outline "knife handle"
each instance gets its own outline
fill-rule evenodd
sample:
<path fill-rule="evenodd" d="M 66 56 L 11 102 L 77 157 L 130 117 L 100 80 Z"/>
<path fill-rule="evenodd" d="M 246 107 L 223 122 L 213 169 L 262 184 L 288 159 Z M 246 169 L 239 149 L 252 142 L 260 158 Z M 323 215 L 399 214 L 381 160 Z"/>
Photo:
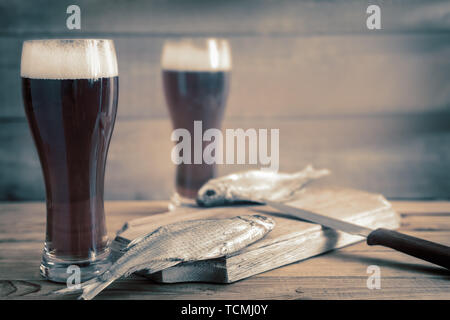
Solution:
<path fill-rule="evenodd" d="M 440 244 L 414 237 L 396 231 L 380 228 L 373 231 L 367 236 L 367 245 L 382 245 L 429 262 L 436 264 L 445 268 L 450 269 L 450 247 Z"/>

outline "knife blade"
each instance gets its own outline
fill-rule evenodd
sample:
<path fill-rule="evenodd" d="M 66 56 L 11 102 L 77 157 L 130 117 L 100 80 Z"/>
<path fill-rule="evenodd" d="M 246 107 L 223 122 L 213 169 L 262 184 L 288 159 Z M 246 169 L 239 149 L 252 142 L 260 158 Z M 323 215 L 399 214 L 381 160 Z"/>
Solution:
<path fill-rule="evenodd" d="M 450 270 L 450 247 L 408 235 L 392 230 L 381 228 L 375 230 L 344 221 L 281 203 L 268 200 L 263 200 L 264 203 L 288 216 L 319 224 L 323 226 L 348 233 L 365 237 L 368 245 L 381 245 L 438 265 Z"/>
<path fill-rule="evenodd" d="M 310 211 L 276 202 L 267 200 L 263 200 L 266 204 L 280 211 L 287 215 L 291 216 L 319 224 L 323 226 L 337 230 L 340 230 L 350 234 L 359 235 L 366 238 L 374 230 L 354 224 L 326 216 L 315 213 Z"/>

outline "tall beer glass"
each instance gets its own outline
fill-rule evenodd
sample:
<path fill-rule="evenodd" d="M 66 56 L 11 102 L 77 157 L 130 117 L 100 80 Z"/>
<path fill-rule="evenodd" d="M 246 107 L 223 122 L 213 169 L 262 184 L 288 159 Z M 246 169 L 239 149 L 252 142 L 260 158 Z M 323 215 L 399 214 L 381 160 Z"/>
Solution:
<path fill-rule="evenodd" d="M 220 129 L 229 89 L 231 66 L 231 54 L 228 42 L 223 39 L 207 38 L 209 39 L 190 39 L 168 40 L 164 43 L 161 60 L 163 83 L 166 100 L 174 129 L 182 128 L 188 130 L 191 136 L 191 163 L 182 163 L 177 165 L 176 172 L 176 193 L 172 198 L 171 207 L 185 203 L 190 203 L 196 196 L 198 189 L 207 181 L 216 175 L 216 164 L 195 163 L 194 152 L 200 150 L 194 148 L 194 139 L 200 139 L 194 136 L 194 121 L 201 121 L 202 127 L 201 135 L 210 128 Z M 204 149 L 210 142 L 202 142 L 201 150 L 202 154 Z M 203 155 L 197 155 L 198 160 Z"/>
<path fill-rule="evenodd" d="M 47 215 L 46 236 L 40 270 L 43 276 L 53 281 L 64 283 L 73 270 L 66 269 L 71 265 L 79 266 L 81 280 L 84 281 L 97 275 L 110 265 L 103 199 L 105 166 L 109 144 L 115 122 L 118 94 L 118 70 L 114 45 L 111 40 L 77 39 L 75 40 L 33 40 L 24 42 L 22 52 L 21 71 L 23 95 L 26 114 L 31 131 L 39 156 L 45 182 Z"/>

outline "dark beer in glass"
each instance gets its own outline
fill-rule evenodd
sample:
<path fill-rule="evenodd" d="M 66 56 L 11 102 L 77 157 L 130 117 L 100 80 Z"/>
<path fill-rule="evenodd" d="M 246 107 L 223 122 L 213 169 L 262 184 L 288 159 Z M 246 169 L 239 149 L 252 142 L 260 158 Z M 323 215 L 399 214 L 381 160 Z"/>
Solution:
<path fill-rule="evenodd" d="M 174 130 L 181 128 L 189 130 L 191 137 L 191 164 L 181 163 L 176 166 L 176 193 L 172 198 L 172 206 L 195 198 L 199 189 L 203 184 L 216 175 L 216 164 L 194 163 L 194 121 L 202 121 L 202 133 L 211 128 L 220 129 L 229 89 L 231 66 L 231 56 L 228 41 L 221 39 L 182 39 L 178 40 L 169 40 L 165 42 L 162 55 L 162 74 L 165 95 Z M 211 142 L 202 142 L 201 152 Z"/>
<path fill-rule="evenodd" d="M 110 265 L 103 199 L 105 166 L 109 144 L 115 122 L 118 94 L 118 72 L 114 45 L 111 40 L 77 39 L 75 40 L 33 40 L 24 42 L 22 53 L 21 73 L 24 103 L 28 121 L 38 153 L 45 180 L 47 216 L 45 245 L 40 269 L 43 276 L 57 282 L 64 282 L 71 273 L 67 273 L 68 266 L 75 265 L 79 267 L 82 282 L 103 272 Z"/>

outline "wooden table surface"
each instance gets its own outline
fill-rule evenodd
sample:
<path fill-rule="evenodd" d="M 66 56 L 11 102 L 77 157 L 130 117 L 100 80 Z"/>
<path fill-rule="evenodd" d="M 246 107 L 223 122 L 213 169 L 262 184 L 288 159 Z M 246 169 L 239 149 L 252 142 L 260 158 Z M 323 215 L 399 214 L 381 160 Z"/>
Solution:
<path fill-rule="evenodd" d="M 98 296 L 97 299 L 450 299 L 450 272 L 444 269 L 383 247 L 370 247 L 362 242 L 357 244 L 283 267 L 231 284 L 186 283 L 180 284 L 158 284 L 137 276 L 119 280 Z M 0 208 L 0 299 L 62 299 L 50 293 L 65 286 L 44 280 L 38 273 L 45 229 L 45 203 L 1 203 Z M 394 208 L 401 214 L 401 230 L 409 234 L 445 244 L 450 246 L 450 202 L 393 201 Z M 112 237 L 125 221 L 155 213 L 164 212 L 167 202 L 143 201 L 133 202 L 106 202 L 108 231 Z M 366 283 L 369 275 L 366 268 L 371 265 L 380 266 L 381 276 L 381 290 L 368 290 Z"/>

